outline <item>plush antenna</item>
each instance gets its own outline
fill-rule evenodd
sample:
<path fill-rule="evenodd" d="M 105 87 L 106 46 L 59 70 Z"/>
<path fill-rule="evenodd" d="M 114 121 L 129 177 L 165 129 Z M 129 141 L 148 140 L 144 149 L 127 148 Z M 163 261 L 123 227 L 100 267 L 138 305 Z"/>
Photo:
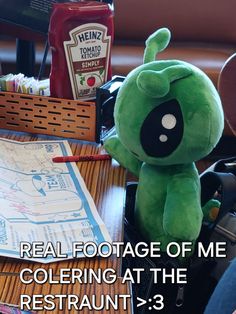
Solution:
<path fill-rule="evenodd" d="M 151 35 L 149 37 L 146 41 L 146 47 L 144 53 L 144 57 L 143 62 L 146 63 L 150 62 L 155 60 L 156 56 L 157 53 L 162 51 L 168 46 L 171 36 L 170 31 L 166 28 L 162 28 L 158 30 Z"/>

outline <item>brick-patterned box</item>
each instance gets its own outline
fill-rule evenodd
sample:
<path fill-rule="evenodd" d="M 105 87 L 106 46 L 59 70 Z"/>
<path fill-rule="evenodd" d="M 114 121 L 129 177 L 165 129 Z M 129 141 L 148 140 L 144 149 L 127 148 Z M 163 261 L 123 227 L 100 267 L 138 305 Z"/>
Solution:
<path fill-rule="evenodd" d="M 73 138 L 90 141 L 96 141 L 96 127 L 97 121 L 96 106 L 95 102 L 84 102 L 73 100 L 67 100 L 55 98 L 8 92 L 0 92 L 0 128 L 33 133 L 38 133 Z"/>
<path fill-rule="evenodd" d="M 115 76 L 112 81 L 108 82 L 97 90 L 97 94 L 96 101 L 89 101 L 69 100 L 49 97 L 7 92 L 0 92 L 0 128 L 31 133 L 36 133 L 76 139 L 88 141 L 99 142 L 114 125 L 113 114 L 114 104 L 118 90 L 124 79 L 123 77 Z"/>

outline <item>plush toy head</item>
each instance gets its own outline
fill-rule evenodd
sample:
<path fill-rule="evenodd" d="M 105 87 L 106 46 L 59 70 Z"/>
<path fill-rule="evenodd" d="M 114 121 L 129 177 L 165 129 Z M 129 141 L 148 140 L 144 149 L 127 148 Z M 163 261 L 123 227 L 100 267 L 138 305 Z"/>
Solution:
<path fill-rule="evenodd" d="M 179 60 L 155 61 L 156 53 L 166 48 L 170 39 L 170 32 L 164 28 L 151 35 L 146 42 L 146 48 L 144 56 L 144 64 L 133 70 L 126 78 L 118 94 L 114 114 L 116 128 L 118 136 L 122 144 L 138 159 L 151 165 L 170 165 L 190 163 L 203 157 L 210 153 L 220 138 L 223 128 L 223 113 L 218 93 L 210 80 L 201 70 L 190 64 Z"/>

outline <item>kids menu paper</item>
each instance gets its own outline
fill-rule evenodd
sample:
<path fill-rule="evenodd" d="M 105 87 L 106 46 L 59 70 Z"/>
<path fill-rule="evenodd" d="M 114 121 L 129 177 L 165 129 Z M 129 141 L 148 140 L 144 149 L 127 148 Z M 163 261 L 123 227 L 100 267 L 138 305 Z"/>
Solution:
<path fill-rule="evenodd" d="M 92 198 L 88 191 L 75 163 L 61 163 L 56 164 L 52 162 L 52 157 L 71 155 L 71 151 L 67 141 L 18 142 L 4 139 L 0 139 L 0 255 L 15 258 L 20 258 L 20 241 L 28 242 L 41 241 L 45 243 L 52 242 L 55 247 L 57 242 L 61 242 L 61 252 L 69 258 L 72 258 L 72 243 L 79 241 L 86 242 L 91 241 L 97 244 L 105 241 L 112 242 L 104 224 L 99 216 Z M 51 257 L 45 258 L 30 258 L 30 260 L 38 261 L 44 263 L 53 262 L 60 259 Z"/>

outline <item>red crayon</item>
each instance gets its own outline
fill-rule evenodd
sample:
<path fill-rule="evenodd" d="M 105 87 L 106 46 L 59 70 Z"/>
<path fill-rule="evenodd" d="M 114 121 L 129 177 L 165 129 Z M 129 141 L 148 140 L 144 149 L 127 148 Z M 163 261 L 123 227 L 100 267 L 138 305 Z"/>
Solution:
<path fill-rule="evenodd" d="M 110 160 L 111 158 L 112 157 L 108 154 L 96 154 L 98 155 L 93 155 L 75 156 L 62 156 L 54 157 L 53 156 L 52 161 L 56 163 L 69 162 L 77 162 L 82 161 L 80 162 L 87 161 L 93 161 Z"/>

